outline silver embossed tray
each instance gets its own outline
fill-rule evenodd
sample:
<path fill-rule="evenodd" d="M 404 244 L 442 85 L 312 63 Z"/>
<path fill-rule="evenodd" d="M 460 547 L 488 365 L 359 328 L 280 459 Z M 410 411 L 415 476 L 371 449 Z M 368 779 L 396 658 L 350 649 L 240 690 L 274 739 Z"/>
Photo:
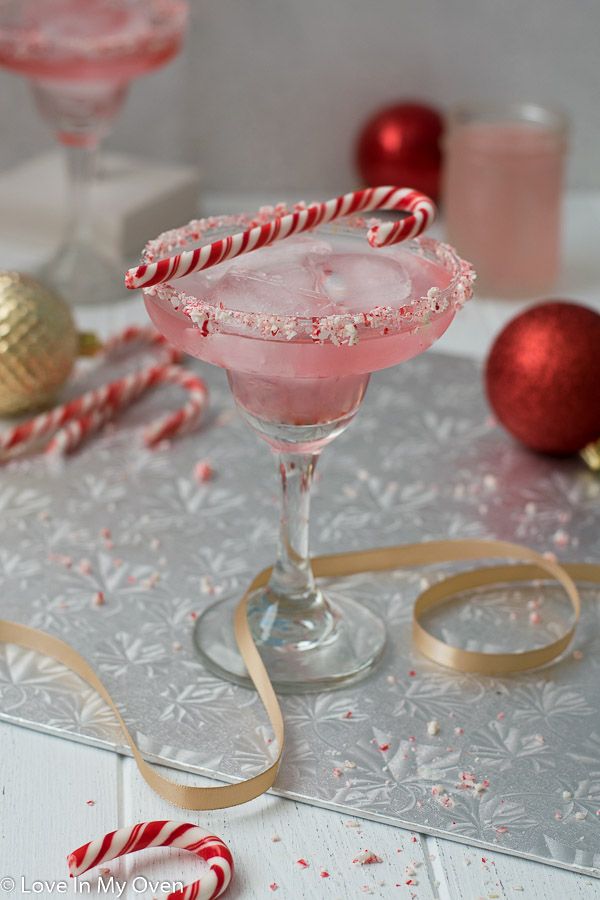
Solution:
<path fill-rule="evenodd" d="M 115 431 L 93 441 L 66 463 L 50 466 L 39 458 L 11 464 L 0 473 L 0 616 L 46 629 L 70 642 L 97 668 L 149 758 L 226 781 L 249 776 L 263 767 L 273 750 L 261 705 L 253 693 L 213 677 L 197 662 L 191 641 L 195 613 L 217 596 L 238 595 L 255 571 L 272 560 L 277 514 L 276 482 L 268 452 L 234 414 L 222 372 L 202 369 L 212 388 L 212 417 L 201 432 L 156 452 L 140 449 L 139 426 L 169 402 L 168 390 L 131 410 Z M 583 586 L 584 616 L 572 654 L 545 670 L 503 680 L 449 673 L 410 652 L 410 608 L 424 577 L 437 578 L 437 572 L 406 572 L 352 578 L 343 588 L 388 617 L 390 641 L 384 664 L 370 680 L 340 692 L 283 699 L 288 743 L 276 791 L 299 800 L 600 876 L 600 862 L 600 591 Z M 471 362 L 432 353 L 375 377 L 357 421 L 323 456 L 314 504 L 313 549 L 322 552 L 445 537 L 493 537 L 519 541 L 566 559 L 596 560 L 600 549 L 600 480 L 578 462 L 541 459 L 519 448 L 491 422 L 482 393 L 479 367 Z M 118 752 L 126 752 L 118 728 L 97 696 L 57 663 L 11 646 L 0 647 L 0 718 Z M 464 646 L 506 648 L 541 642 L 559 630 L 566 608 L 555 590 L 530 589 L 509 594 L 499 589 L 472 597 L 439 615 L 434 626 L 450 638 L 460 633 Z M 198 486 L 193 477 L 194 463 L 207 458 L 216 470 L 214 481 Z M 104 592 L 105 605 L 92 602 L 97 591 Z"/>

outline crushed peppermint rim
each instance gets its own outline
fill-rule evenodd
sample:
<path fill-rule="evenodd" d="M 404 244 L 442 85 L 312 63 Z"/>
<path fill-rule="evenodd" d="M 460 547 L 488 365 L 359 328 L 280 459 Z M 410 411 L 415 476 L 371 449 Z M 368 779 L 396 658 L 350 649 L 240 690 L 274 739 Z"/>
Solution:
<path fill-rule="evenodd" d="M 405 242 L 403 246 L 425 259 L 440 263 L 451 276 L 446 288 L 432 287 L 426 294 L 399 307 L 376 306 L 365 312 L 351 312 L 318 316 L 275 315 L 269 312 L 257 313 L 225 308 L 188 293 L 176 286 L 177 280 L 142 289 L 145 295 L 167 302 L 175 311 L 186 314 L 206 338 L 213 333 L 231 333 L 270 340 L 307 341 L 318 344 L 355 345 L 360 339 L 374 336 L 373 332 L 381 332 L 385 335 L 414 330 L 428 323 L 451 308 L 458 310 L 472 296 L 475 273 L 470 264 L 460 258 L 450 245 L 428 238 L 421 237 Z M 219 238 L 243 228 L 247 229 L 287 214 L 290 210 L 282 203 L 274 207 L 263 207 L 254 215 L 245 214 L 214 216 L 192 221 L 177 229 L 167 231 L 147 243 L 142 256 L 142 263 L 147 264 Z M 376 218 L 353 217 L 320 228 L 323 233 L 338 234 L 354 230 L 366 230 L 383 221 Z M 293 209 L 302 208 L 298 203 Z"/>

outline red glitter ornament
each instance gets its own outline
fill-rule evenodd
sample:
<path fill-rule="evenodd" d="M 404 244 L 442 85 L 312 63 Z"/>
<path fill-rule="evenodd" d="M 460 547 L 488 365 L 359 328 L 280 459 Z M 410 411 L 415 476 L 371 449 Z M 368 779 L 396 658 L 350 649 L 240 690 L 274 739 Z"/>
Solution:
<path fill-rule="evenodd" d="M 511 434 L 531 449 L 544 453 L 563 456 L 575 453 L 600 437 L 600 315 L 593 310 L 575 303 L 557 300 L 543 303 L 527 310 L 511 321 L 498 336 L 488 357 L 485 376 L 489 401 L 498 419 Z"/>
<path fill-rule="evenodd" d="M 434 199 L 438 198 L 440 186 L 441 158 L 440 140 L 444 129 L 443 118 L 434 108 L 418 103 L 408 102 L 390 106 L 380 110 L 365 123 L 358 137 L 356 152 L 356 162 L 362 179 L 368 185 L 391 184 L 407 185 L 421 191 Z"/>

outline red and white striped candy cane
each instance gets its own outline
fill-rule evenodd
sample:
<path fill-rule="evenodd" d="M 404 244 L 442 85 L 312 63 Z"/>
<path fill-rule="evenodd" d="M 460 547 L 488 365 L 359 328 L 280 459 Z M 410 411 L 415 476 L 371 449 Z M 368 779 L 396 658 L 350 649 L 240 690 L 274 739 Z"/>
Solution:
<path fill-rule="evenodd" d="M 161 346 L 165 361 L 136 371 L 98 388 L 93 389 L 70 401 L 0 433 L 0 452 L 27 451 L 42 441 L 46 441 L 45 452 L 52 454 L 72 452 L 90 435 L 152 387 L 165 383 L 179 384 L 188 394 L 188 400 L 180 410 L 161 419 L 147 430 L 144 443 L 150 446 L 185 431 L 199 420 L 207 404 L 208 392 L 202 379 L 178 366 L 169 364 L 180 357 L 179 352 L 166 344 L 159 334 L 150 329 L 128 328 L 120 335 L 110 340 L 106 346 L 109 352 L 140 339 Z"/>
<path fill-rule="evenodd" d="M 106 399 L 85 415 L 72 420 L 60 429 L 48 445 L 45 452 L 51 454 L 64 454 L 74 451 L 91 434 L 152 387 L 167 383 L 179 385 L 188 393 L 188 399 L 184 406 L 173 413 L 168 414 L 149 426 L 144 433 L 144 443 L 150 447 L 184 433 L 198 422 L 207 405 L 207 390 L 203 380 L 179 366 L 154 366 L 131 374 L 107 387 Z"/>
<path fill-rule="evenodd" d="M 138 380 L 139 373 L 135 373 L 86 392 L 82 395 L 0 433 L 0 451 L 10 451 L 14 448 L 25 449 L 30 445 L 38 443 L 41 439 L 50 437 L 69 422 L 85 418 L 97 409 L 123 405 L 126 396 L 130 402 L 149 386 L 144 379 Z M 163 338 L 152 328 L 129 327 L 108 341 L 103 348 L 104 355 L 109 355 L 116 350 L 135 341 L 140 341 L 161 347 L 165 361 L 163 365 L 174 362 L 179 358 L 178 351 L 166 344 Z M 152 369 L 146 369 L 144 373 L 148 379 Z"/>
<path fill-rule="evenodd" d="M 164 336 L 157 331 L 154 327 L 150 326 L 145 327 L 132 325 L 124 328 L 121 332 L 107 340 L 103 345 L 103 353 L 109 355 L 116 351 L 133 343 L 138 342 L 156 346 L 161 350 L 166 362 L 176 363 L 180 361 L 182 357 L 182 352 L 169 344 Z"/>
<path fill-rule="evenodd" d="M 46 437 L 50 437 L 71 423 L 84 420 L 99 410 L 104 410 L 110 415 L 133 401 L 158 380 L 158 375 L 165 366 L 155 366 L 129 374 L 122 378 L 86 392 L 74 399 L 0 433 L 0 450 L 9 451 L 15 448 L 24 449 Z"/>
<path fill-rule="evenodd" d="M 227 260 L 348 215 L 378 210 L 395 210 L 409 213 L 402 220 L 374 225 L 366 235 L 372 247 L 381 247 L 400 242 L 418 235 L 434 220 L 435 206 L 430 198 L 412 189 L 393 186 L 381 186 L 357 191 L 323 202 L 314 203 L 290 213 L 207 245 L 130 269 L 125 275 L 125 285 L 130 289 L 149 287 L 205 269 Z"/>
<path fill-rule="evenodd" d="M 178 410 L 151 424 L 145 431 L 144 438 L 146 446 L 154 446 L 162 441 L 184 433 L 198 422 L 206 406 L 207 398 L 207 388 L 201 379 L 179 366 L 170 366 L 163 369 L 161 375 L 161 383 L 168 383 L 175 384 L 183 388 L 188 393 L 188 399 L 185 405 Z"/>
<path fill-rule="evenodd" d="M 148 848 L 159 847 L 174 847 L 190 851 L 208 863 L 209 871 L 200 879 L 182 889 L 169 894 L 166 900 L 214 900 L 225 892 L 232 878 L 234 866 L 230 850 L 220 838 L 193 824 L 162 820 L 146 822 L 122 828 L 81 846 L 66 857 L 71 877 L 78 877 L 92 868 L 124 855 Z"/>
<path fill-rule="evenodd" d="M 101 407 L 68 422 L 54 435 L 44 450 L 45 454 L 53 456 L 64 455 L 73 451 L 80 446 L 87 437 L 101 429 L 114 416 L 114 410 L 109 407 Z"/>

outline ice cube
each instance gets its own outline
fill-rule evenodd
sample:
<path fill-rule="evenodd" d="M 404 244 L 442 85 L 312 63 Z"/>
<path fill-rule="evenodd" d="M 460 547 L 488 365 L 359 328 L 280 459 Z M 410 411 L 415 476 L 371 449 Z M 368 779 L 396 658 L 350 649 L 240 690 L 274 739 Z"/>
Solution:
<path fill-rule="evenodd" d="M 248 312 L 313 317 L 336 313 L 368 311 L 376 306 L 400 307 L 411 297 L 415 273 L 399 247 L 393 254 L 369 248 L 363 236 L 353 237 L 338 235 L 322 239 L 315 235 L 308 234 L 293 237 L 218 265 L 211 269 L 182 278 L 181 289 L 212 304 Z"/>
<path fill-rule="evenodd" d="M 338 306 L 338 311 L 345 310 L 353 312 L 365 311 L 377 305 L 388 305 L 397 308 L 411 295 L 411 280 L 403 265 L 397 260 L 378 255 L 377 250 L 370 249 L 363 252 L 347 254 L 337 254 L 330 261 L 329 269 L 323 264 L 323 291 Z"/>

